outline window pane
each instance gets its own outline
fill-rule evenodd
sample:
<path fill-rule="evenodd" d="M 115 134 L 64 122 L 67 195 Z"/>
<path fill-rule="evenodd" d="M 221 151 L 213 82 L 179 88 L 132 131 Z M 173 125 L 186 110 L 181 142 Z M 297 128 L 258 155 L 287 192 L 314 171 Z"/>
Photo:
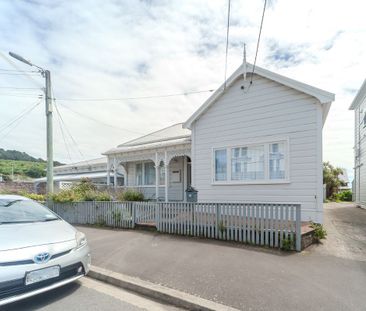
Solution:
<path fill-rule="evenodd" d="M 283 143 L 273 143 L 275 144 L 270 144 L 269 155 L 269 173 L 270 179 L 284 179 L 285 177 L 285 144 Z"/>
<path fill-rule="evenodd" d="M 145 165 L 144 169 L 145 173 L 144 182 L 145 185 L 154 185 L 155 183 L 155 170 L 154 163 L 152 162 L 147 162 L 143 164 Z"/>
<path fill-rule="evenodd" d="M 136 164 L 136 185 L 142 185 L 142 164 L 140 163 L 138 164 Z"/>
<path fill-rule="evenodd" d="M 253 146 L 237 148 L 232 148 L 232 159 L 231 163 L 232 169 L 232 180 L 244 180 L 242 181 L 251 180 L 259 180 L 264 179 L 264 145 L 259 145 L 257 146 Z"/>
<path fill-rule="evenodd" d="M 159 183 L 160 185 L 164 185 L 165 183 L 165 166 L 163 162 L 161 162 L 159 168 Z"/>
<path fill-rule="evenodd" d="M 227 154 L 226 149 L 222 149 L 224 150 L 215 150 L 215 180 L 217 181 L 221 181 L 226 180 L 227 176 Z"/>

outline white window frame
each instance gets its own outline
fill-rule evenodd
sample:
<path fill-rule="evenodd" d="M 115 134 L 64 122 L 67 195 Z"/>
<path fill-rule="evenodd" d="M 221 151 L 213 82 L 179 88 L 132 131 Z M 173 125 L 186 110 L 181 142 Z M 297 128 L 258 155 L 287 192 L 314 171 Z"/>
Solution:
<path fill-rule="evenodd" d="M 149 185 L 145 184 L 145 163 L 151 162 L 153 161 L 138 161 L 140 162 L 135 162 L 135 186 L 130 186 L 133 187 L 155 187 L 156 181 L 156 176 L 154 179 L 154 183 Z M 137 170 L 136 168 L 138 164 L 141 164 L 142 168 L 142 184 L 140 185 L 137 184 L 137 173 L 136 175 Z M 156 175 L 156 171 L 155 169 L 155 173 Z M 155 168 L 155 163 L 154 166 Z M 159 186 L 161 186 L 160 184 Z"/>
<path fill-rule="evenodd" d="M 249 142 L 238 145 L 229 145 L 217 147 L 212 148 L 211 178 L 211 185 L 239 185 L 262 184 L 283 184 L 290 183 L 290 167 L 289 163 L 290 155 L 290 143 L 288 137 L 280 137 L 266 140 L 257 140 L 254 142 Z M 257 145 L 264 145 L 264 179 L 258 180 L 251 180 L 247 181 L 239 180 L 232 180 L 231 178 L 232 166 L 231 168 L 232 161 L 231 150 L 235 148 L 249 147 Z M 275 143 L 284 143 L 285 155 L 285 179 L 269 179 L 269 146 Z M 222 150 L 226 148 L 227 154 L 227 181 L 216 181 L 215 176 L 215 150 Z"/>

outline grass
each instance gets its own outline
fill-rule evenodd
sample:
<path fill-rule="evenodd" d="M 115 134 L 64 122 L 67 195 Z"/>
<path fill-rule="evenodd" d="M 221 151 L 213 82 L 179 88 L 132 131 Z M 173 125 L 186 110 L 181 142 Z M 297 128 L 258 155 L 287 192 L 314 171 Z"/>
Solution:
<path fill-rule="evenodd" d="M 43 162 L 21 161 L 15 160 L 6 160 L 0 159 L 0 174 L 10 176 L 12 175 L 12 168 L 15 176 L 22 178 L 37 178 L 41 177 L 46 176 L 46 171 L 45 171 L 47 163 Z"/>

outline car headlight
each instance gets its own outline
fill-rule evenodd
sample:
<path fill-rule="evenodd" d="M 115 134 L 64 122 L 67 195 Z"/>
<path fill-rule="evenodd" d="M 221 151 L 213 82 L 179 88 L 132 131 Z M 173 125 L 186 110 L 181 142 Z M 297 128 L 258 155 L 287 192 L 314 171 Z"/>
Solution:
<path fill-rule="evenodd" d="M 85 234 L 79 231 L 77 231 L 75 237 L 77 244 L 76 249 L 80 249 L 81 248 L 87 244 L 87 240 Z"/>

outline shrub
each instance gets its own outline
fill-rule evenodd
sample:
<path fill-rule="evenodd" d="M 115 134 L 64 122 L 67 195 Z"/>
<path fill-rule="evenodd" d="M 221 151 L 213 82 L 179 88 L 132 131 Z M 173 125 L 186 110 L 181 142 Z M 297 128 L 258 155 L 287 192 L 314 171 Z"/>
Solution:
<path fill-rule="evenodd" d="M 104 191 L 105 192 L 97 192 L 95 198 L 96 201 L 112 201 L 112 197 L 108 192 Z"/>
<path fill-rule="evenodd" d="M 41 194 L 31 193 L 29 193 L 25 195 L 27 197 L 33 200 L 40 202 L 45 202 L 46 200 L 46 196 Z"/>
<path fill-rule="evenodd" d="M 314 240 L 315 238 L 316 242 L 320 242 L 321 239 L 325 239 L 327 235 L 327 233 L 322 224 L 315 223 L 311 222 L 310 227 L 314 229 Z"/>
<path fill-rule="evenodd" d="M 344 191 L 336 194 L 335 198 L 337 199 L 335 200 L 344 201 L 352 201 L 352 191 L 348 190 L 346 191 Z"/>
<path fill-rule="evenodd" d="M 291 237 L 285 238 L 284 236 L 284 239 L 282 241 L 282 250 L 286 251 L 290 251 L 294 249 L 294 241 Z"/>
<path fill-rule="evenodd" d="M 84 201 L 95 201 L 97 196 L 97 195 L 96 191 L 90 190 L 88 191 L 87 191 L 82 194 L 81 195 L 81 200 Z"/>
<path fill-rule="evenodd" d="M 144 197 L 143 193 L 140 192 L 136 190 L 127 190 L 123 192 L 117 195 L 119 196 L 117 197 L 119 201 L 144 201 Z"/>
<path fill-rule="evenodd" d="M 79 196 L 71 189 L 67 190 L 63 190 L 58 193 L 52 195 L 52 200 L 55 202 L 59 203 L 74 202 L 80 201 L 82 200 L 81 196 Z"/>
<path fill-rule="evenodd" d="M 86 193 L 94 192 L 98 190 L 97 189 L 96 187 L 90 179 L 86 178 L 85 178 L 75 185 L 72 186 L 71 189 L 72 190 L 78 195 L 79 195 L 82 197 L 86 195 Z"/>

